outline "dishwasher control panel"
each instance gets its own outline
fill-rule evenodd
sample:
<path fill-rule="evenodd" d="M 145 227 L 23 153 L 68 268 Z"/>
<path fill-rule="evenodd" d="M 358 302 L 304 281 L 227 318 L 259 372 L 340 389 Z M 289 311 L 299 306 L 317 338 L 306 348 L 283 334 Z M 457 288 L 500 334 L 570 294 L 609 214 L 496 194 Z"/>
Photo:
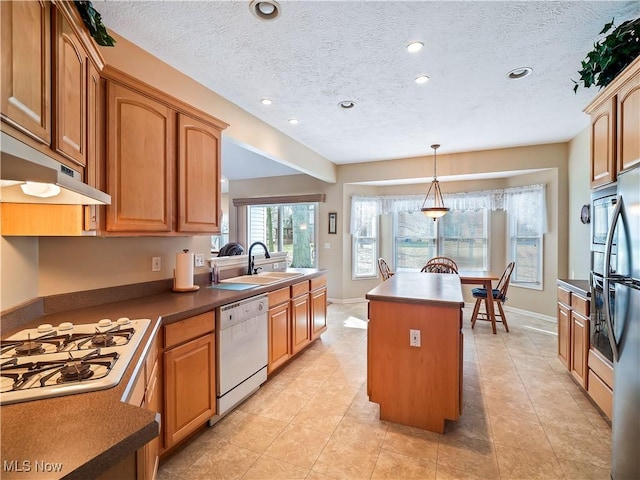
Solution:
<path fill-rule="evenodd" d="M 267 295 L 259 295 L 219 307 L 218 321 L 217 323 L 220 330 L 248 319 L 262 315 L 266 315 L 268 308 L 268 299 Z"/>

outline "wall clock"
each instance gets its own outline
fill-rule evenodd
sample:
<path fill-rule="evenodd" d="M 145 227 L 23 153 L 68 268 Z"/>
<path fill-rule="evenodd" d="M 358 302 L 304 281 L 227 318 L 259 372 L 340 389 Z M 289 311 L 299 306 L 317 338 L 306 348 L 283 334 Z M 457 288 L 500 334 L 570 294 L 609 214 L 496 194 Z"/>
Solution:
<path fill-rule="evenodd" d="M 590 223 L 590 205 L 585 205 L 582 206 L 582 207 L 580 215 L 580 220 L 583 224 L 587 224 Z"/>

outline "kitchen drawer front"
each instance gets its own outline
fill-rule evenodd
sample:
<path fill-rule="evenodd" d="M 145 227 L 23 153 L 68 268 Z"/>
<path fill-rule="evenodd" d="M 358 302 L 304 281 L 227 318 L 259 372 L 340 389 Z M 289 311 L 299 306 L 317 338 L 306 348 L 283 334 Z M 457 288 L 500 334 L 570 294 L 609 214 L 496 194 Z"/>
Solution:
<path fill-rule="evenodd" d="M 311 291 L 313 291 L 323 287 L 327 285 L 327 279 L 326 275 L 322 275 L 322 276 L 314 278 L 309 280 L 310 288 Z"/>
<path fill-rule="evenodd" d="M 562 303 L 568 306 L 571 306 L 571 292 L 562 288 L 558 287 L 557 290 L 557 298 L 558 302 Z"/>
<path fill-rule="evenodd" d="M 589 300 L 580 296 L 576 294 L 571 294 L 571 306 L 573 310 L 585 317 L 590 317 L 590 304 Z"/>
<path fill-rule="evenodd" d="M 601 380 L 605 382 L 609 388 L 613 389 L 613 367 L 609 364 L 607 360 L 605 359 L 592 348 L 589 352 L 588 361 L 588 365 L 590 370 L 591 370 L 600 377 Z"/>
<path fill-rule="evenodd" d="M 187 341 L 201 336 L 214 330 L 215 326 L 215 319 L 214 314 L 212 311 L 166 325 L 164 328 L 164 348 L 169 348 Z"/>
<path fill-rule="evenodd" d="M 612 412 L 612 400 L 613 394 L 611 389 L 589 368 L 588 389 L 589 395 L 608 417 L 611 418 Z"/>
<path fill-rule="evenodd" d="M 309 292 L 309 283 L 308 281 L 304 281 L 293 285 L 291 285 L 291 298 L 295 298 L 301 295 L 306 294 Z"/>
<path fill-rule="evenodd" d="M 269 309 L 277 305 L 287 302 L 290 298 L 290 291 L 289 287 L 285 287 L 268 293 Z"/>

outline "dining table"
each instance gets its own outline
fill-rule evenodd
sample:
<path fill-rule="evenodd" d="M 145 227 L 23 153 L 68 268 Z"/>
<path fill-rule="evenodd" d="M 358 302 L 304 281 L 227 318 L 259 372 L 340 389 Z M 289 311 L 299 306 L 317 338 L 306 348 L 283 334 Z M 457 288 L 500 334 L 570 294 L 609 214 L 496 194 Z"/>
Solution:
<path fill-rule="evenodd" d="M 493 291 L 492 282 L 500 279 L 496 276 L 488 272 L 478 271 L 468 271 L 460 270 L 458 273 L 461 284 L 478 285 L 485 289 L 487 293 L 486 304 L 488 319 L 491 321 L 493 334 L 496 334 L 496 322 L 493 298 Z"/>

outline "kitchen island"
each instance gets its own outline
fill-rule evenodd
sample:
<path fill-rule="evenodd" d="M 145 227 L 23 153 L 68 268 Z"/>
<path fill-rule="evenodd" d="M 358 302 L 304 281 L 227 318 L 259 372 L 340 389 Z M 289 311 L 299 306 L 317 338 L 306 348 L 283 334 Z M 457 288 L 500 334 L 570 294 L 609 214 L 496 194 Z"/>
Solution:
<path fill-rule="evenodd" d="M 396 274 L 366 294 L 369 304 L 367 387 L 369 400 L 380 405 L 380 419 L 420 428 L 444 434 L 445 419 L 457 420 L 461 414 L 462 394 L 462 308 L 464 304 L 459 275 L 447 274 L 402 272 Z"/>

